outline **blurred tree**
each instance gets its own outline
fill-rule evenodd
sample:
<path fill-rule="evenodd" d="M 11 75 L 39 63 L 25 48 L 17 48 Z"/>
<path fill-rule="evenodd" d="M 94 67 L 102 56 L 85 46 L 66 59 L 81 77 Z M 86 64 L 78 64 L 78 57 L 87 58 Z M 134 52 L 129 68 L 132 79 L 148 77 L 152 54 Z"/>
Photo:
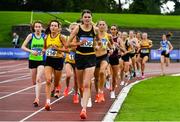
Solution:
<path fill-rule="evenodd" d="M 161 3 L 160 0 L 134 0 L 132 4 L 130 5 L 129 10 L 130 13 L 141 14 L 160 14 L 160 7 Z"/>

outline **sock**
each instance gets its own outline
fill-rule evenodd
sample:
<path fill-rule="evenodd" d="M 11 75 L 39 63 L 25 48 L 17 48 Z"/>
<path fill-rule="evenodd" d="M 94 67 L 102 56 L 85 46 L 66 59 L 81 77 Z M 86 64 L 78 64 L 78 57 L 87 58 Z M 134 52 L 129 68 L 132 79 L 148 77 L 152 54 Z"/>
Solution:
<path fill-rule="evenodd" d="M 49 103 L 50 105 L 50 99 L 46 99 L 46 103 Z"/>
<path fill-rule="evenodd" d="M 36 98 L 40 99 L 39 98 L 41 90 L 41 83 L 37 82 L 35 88 L 35 90 Z"/>

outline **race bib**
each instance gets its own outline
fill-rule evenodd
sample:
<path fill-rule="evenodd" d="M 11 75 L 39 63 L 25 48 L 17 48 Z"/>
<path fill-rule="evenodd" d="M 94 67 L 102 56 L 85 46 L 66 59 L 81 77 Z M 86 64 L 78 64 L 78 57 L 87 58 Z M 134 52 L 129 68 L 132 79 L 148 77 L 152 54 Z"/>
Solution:
<path fill-rule="evenodd" d="M 141 53 L 149 53 L 149 49 L 141 49 Z"/>
<path fill-rule="evenodd" d="M 72 52 L 72 50 L 69 54 L 69 59 L 71 60 L 75 60 L 75 52 Z"/>
<path fill-rule="evenodd" d="M 52 48 L 48 48 L 46 51 L 46 56 L 57 56 L 57 50 L 56 50 Z"/>
<path fill-rule="evenodd" d="M 38 55 L 42 55 L 42 49 L 40 48 L 33 48 L 31 49 L 38 52 Z"/>
<path fill-rule="evenodd" d="M 93 40 L 95 40 L 91 37 L 80 37 L 80 41 L 81 43 L 83 39 L 84 41 L 84 39 L 88 41 L 84 44 L 79 46 L 82 47 L 93 47 Z"/>
<path fill-rule="evenodd" d="M 107 48 L 107 40 L 105 39 L 101 39 L 103 48 Z"/>

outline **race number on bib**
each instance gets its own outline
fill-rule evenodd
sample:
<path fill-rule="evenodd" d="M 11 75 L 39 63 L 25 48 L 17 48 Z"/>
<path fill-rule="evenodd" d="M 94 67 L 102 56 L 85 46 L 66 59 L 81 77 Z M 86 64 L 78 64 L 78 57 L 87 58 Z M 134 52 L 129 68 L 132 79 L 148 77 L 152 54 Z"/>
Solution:
<path fill-rule="evenodd" d="M 141 49 L 141 53 L 149 53 L 149 49 Z"/>
<path fill-rule="evenodd" d="M 40 48 L 33 48 L 31 49 L 38 52 L 38 55 L 42 55 L 42 49 Z"/>
<path fill-rule="evenodd" d="M 82 40 L 87 40 L 87 42 L 79 47 L 93 47 L 93 38 L 91 37 L 80 37 L 80 42 L 82 42 Z"/>
<path fill-rule="evenodd" d="M 69 54 L 69 58 L 70 60 L 74 60 L 75 58 L 75 52 L 70 52 Z"/>
<path fill-rule="evenodd" d="M 101 38 L 103 48 L 107 48 L 107 40 L 103 38 L 102 40 Z"/>
<path fill-rule="evenodd" d="M 49 47 L 46 51 L 46 56 L 57 56 L 57 50 L 50 48 Z"/>

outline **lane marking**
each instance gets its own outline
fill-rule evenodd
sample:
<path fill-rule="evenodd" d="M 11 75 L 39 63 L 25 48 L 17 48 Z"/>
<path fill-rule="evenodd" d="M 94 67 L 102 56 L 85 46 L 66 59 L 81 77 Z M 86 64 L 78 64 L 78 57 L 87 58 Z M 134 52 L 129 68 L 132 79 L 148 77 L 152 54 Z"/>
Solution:
<path fill-rule="evenodd" d="M 15 76 L 16 77 L 24 75 L 28 75 L 29 74 L 30 76 L 30 73 L 25 73 L 23 74 L 12 74 L 0 75 L 0 79 L 2 77 L 7 77 L 12 76 L 10 77 Z"/>
<path fill-rule="evenodd" d="M 117 98 L 111 106 L 110 108 L 104 117 L 102 121 L 103 122 L 114 122 L 114 120 L 116 116 L 121 108 L 123 103 L 129 92 L 132 87 L 136 84 L 141 83 L 139 82 L 143 81 L 153 78 L 151 77 L 148 78 L 136 81 L 123 88 L 118 95 L 118 96 Z"/>
<path fill-rule="evenodd" d="M 10 79 L 2 81 L 0 81 L 0 84 L 11 82 L 17 81 L 18 80 L 22 80 L 32 78 L 28 75 L 23 75 L 25 76 L 22 76 Z"/>
<path fill-rule="evenodd" d="M 22 122 L 23 122 L 32 117 L 40 112 L 46 108 L 44 107 L 38 110 L 26 117 L 19 121 Z M 51 105 L 64 98 L 64 96 L 61 96 L 61 97 L 53 101 L 50 105 Z M 73 91 L 72 90 L 67 94 L 71 94 Z"/>
<path fill-rule="evenodd" d="M 35 85 L 28 87 L 15 92 L 9 94 L 2 97 L 0 97 L 0 100 L 8 97 L 19 93 L 30 89 L 35 87 Z M 46 83 L 44 82 L 42 82 L 42 85 Z"/>
<path fill-rule="evenodd" d="M 20 68 L 18 69 L 5 71 L 0 72 L 0 74 L 4 74 L 8 73 L 15 72 L 22 70 L 25 70 L 23 69 L 27 70 L 27 68 Z"/>
<path fill-rule="evenodd" d="M 28 64 L 26 63 L 22 63 L 18 64 L 15 64 L 2 66 L 1 65 L 0 69 L 7 68 L 17 67 L 18 66 Z"/>
<path fill-rule="evenodd" d="M 17 91 L 4 96 L 0 97 L 0 100 L 8 97 L 19 93 L 30 89 L 35 87 L 35 85 L 28 87 Z M 62 79 L 60 83 L 64 81 L 65 79 L 65 75 L 62 75 Z M 42 82 L 42 86 L 43 85 L 47 82 Z M 0 91 L 0 93 L 1 93 L 1 92 Z"/>

